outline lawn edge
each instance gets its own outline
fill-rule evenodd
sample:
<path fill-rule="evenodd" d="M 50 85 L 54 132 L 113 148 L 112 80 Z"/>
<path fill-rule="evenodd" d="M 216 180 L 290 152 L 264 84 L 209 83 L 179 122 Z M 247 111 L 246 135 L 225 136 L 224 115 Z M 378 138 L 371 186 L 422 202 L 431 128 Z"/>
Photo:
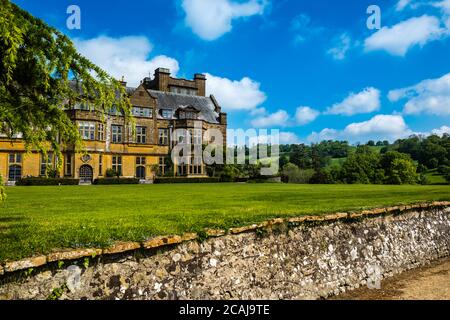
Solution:
<path fill-rule="evenodd" d="M 265 221 L 261 223 L 242 227 L 232 228 L 227 230 L 219 229 L 207 229 L 200 233 L 186 233 L 182 235 L 157 236 L 142 242 L 117 242 L 113 245 L 104 249 L 96 248 L 66 249 L 56 250 L 46 255 L 39 255 L 14 261 L 5 261 L 0 264 L 0 277 L 20 271 L 43 267 L 48 264 L 63 261 L 71 261 L 100 256 L 111 256 L 119 254 L 128 253 L 139 250 L 150 250 L 159 249 L 167 246 L 180 244 L 189 241 L 206 239 L 212 237 L 221 237 L 227 235 L 234 235 L 261 230 L 272 229 L 284 224 L 318 223 L 325 222 L 331 223 L 339 220 L 350 221 L 372 217 L 387 215 L 398 214 L 418 209 L 423 210 L 430 209 L 445 208 L 450 207 L 450 201 L 437 201 L 407 205 L 399 205 L 366 210 L 336 213 L 323 215 L 310 215 L 298 217 L 284 218 L 277 218 Z"/>

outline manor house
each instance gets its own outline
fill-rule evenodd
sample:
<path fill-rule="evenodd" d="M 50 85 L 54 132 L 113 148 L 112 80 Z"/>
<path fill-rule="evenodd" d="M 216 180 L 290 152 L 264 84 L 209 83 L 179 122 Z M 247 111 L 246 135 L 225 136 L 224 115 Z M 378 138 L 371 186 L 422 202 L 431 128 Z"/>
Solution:
<path fill-rule="evenodd" d="M 103 120 L 98 112 L 92 111 L 86 106 L 78 105 L 71 106 L 66 110 L 72 121 L 76 123 L 83 139 L 87 153 L 77 153 L 73 147 L 63 150 L 63 164 L 59 173 L 60 177 L 80 179 L 80 183 L 91 183 L 94 179 L 105 177 L 107 169 L 113 169 L 120 177 L 135 177 L 145 181 L 151 181 L 157 176 L 167 175 L 169 169 L 174 171 L 169 173 L 178 176 L 191 177 L 206 176 L 205 167 L 201 159 L 193 159 L 184 164 L 168 166 L 171 147 L 171 133 L 178 128 L 189 130 L 191 138 L 202 144 L 203 132 L 211 128 L 218 129 L 223 133 L 224 142 L 226 140 L 227 115 L 221 111 L 221 107 L 213 96 L 206 96 L 206 76 L 196 73 L 193 80 L 180 79 L 171 77 L 170 70 L 161 67 L 155 71 L 153 79 L 145 77 L 137 88 L 129 87 L 122 81 L 129 95 L 132 106 L 132 113 L 135 118 L 136 128 L 134 134 L 122 115 L 113 112 Z M 26 153 L 24 144 L 19 137 L 12 140 L 0 135 L 0 175 L 12 184 L 22 177 L 34 177 L 45 176 L 49 169 L 55 169 L 57 161 L 54 154 L 49 153 L 47 157 L 36 151 Z"/>

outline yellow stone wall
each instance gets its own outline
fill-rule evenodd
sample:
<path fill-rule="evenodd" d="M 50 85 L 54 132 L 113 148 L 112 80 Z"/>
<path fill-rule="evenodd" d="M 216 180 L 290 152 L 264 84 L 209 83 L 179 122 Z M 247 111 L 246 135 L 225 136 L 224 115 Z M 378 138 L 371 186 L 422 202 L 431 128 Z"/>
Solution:
<path fill-rule="evenodd" d="M 112 156 L 117 155 L 122 156 L 122 177 L 135 177 L 136 171 L 136 157 L 145 157 L 146 163 L 146 178 L 150 179 L 154 178 L 154 170 L 153 165 L 158 165 L 160 157 L 166 156 L 169 152 L 168 146 L 125 144 L 111 144 L 109 152 L 104 152 L 105 148 L 105 144 L 98 141 L 85 141 L 86 154 L 90 155 L 90 160 L 84 162 L 83 157 L 84 153 L 75 153 L 68 151 L 63 151 L 62 165 L 60 169 L 60 177 L 66 176 L 66 154 L 72 155 L 72 173 L 71 177 L 79 179 L 80 167 L 85 164 L 91 166 L 93 170 L 93 180 L 101 177 L 105 177 L 107 169 L 112 169 Z M 0 140 L 0 174 L 6 183 L 9 172 L 9 154 L 14 153 L 20 153 L 22 156 L 22 177 L 31 176 L 36 177 L 40 176 L 41 154 L 35 151 L 26 152 L 24 144 L 19 141 L 12 142 L 5 140 Z M 102 155 L 102 172 L 100 172 L 100 155 Z"/>

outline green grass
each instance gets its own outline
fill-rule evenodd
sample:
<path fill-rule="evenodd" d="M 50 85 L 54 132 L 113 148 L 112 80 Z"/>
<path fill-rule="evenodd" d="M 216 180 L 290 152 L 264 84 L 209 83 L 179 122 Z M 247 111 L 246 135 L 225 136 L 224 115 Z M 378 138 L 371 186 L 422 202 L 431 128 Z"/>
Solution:
<path fill-rule="evenodd" d="M 439 174 L 437 171 L 437 169 L 432 169 L 434 170 L 430 170 L 427 172 L 425 174 L 429 181 L 429 184 L 438 185 L 443 185 L 447 184 L 447 182 L 444 176 Z"/>
<path fill-rule="evenodd" d="M 450 186 L 396 186 L 340 185 L 315 186 L 309 185 L 263 184 L 197 184 L 195 185 L 153 185 L 97 186 L 35 187 L 17 187 L 7 188 L 7 201 L 0 205 L 0 261 L 18 259 L 40 253 L 47 253 L 53 249 L 98 246 L 106 246 L 117 240 L 142 240 L 157 235 L 165 235 L 199 231 L 207 227 L 216 228 L 225 228 L 246 225 L 277 217 L 287 217 L 308 214 L 318 214 L 435 200 L 450 200 Z"/>

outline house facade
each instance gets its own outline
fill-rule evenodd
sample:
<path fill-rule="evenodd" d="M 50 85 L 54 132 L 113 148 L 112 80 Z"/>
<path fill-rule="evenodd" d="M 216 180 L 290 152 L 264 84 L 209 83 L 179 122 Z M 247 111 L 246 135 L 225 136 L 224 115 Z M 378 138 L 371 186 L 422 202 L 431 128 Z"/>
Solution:
<path fill-rule="evenodd" d="M 202 145 L 206 130 L 217 129 L 221 131 L 226 142 L 227 115 L 221 111 L 221 107 L 213 96 L 205 96 L 206 77 L 202 74 L 196 74 L 193 80 L 179 79 L 170 76 L 170 70 L 161 67 L 155 71 L 153 79 L 145 78 L 137 88 L 126 87 L 132 106 L 132 113 L 135 119 L 135 132 L 125 121 L 124 117 L 118 113 L 110 113 L 104 120 L 99 113 L 81 105 L 71 106 L 67 111 L 71 119 L 78 127 L 85 144 L 85 153 L 80 153 L 69 147 L 62 151 L 63 156 L 62 165 L 58 172 L 60 177 L 80 179 L 81 182 L 89 183 L 98 178 L 105 177 L 108 169 L 114 170 L 119 176 L 129 178 L 134 177 L 146 181 L 154 180 L 155 176 L 169 175 L 189 177 L 206 176 L 205 164 L 199 159 L 192 159 L 182 164 L 173 163 L 169 170 L 170 155 L 173 144 L 171 134 L 177 129 L 184 129 L 189 132 L 191 140 Z M 45 176 L 49 169 L 56 169 L 58 160 L 51 151 L 46 156 L 36 151 L 26 152 L 24 142 L 19 138 L 11 140 L 0 136 L 0 174 L 3 179 L 12 183 L 23 177 L 34 177 Z"/>

